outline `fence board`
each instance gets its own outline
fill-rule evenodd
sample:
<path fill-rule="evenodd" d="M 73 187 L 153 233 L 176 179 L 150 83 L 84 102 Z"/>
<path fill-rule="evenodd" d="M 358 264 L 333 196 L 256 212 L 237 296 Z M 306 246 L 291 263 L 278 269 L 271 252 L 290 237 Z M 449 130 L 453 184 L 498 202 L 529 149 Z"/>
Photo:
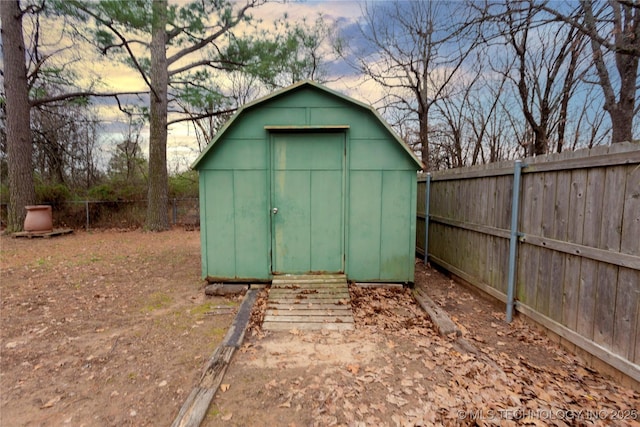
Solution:
<path fill-rule="evenodd" d="M 602 202 L 604 190 L 605 170 L 601 168 L 590 169 L 588 175 L 586 193 L 583 241 L 584 246 L 599 247 L 599 242 L 600 226 L 602 223 L 603 206 Z M 584 336 L 593 340 L 595 316 L 596 294 L 596 289 L 598 273 L 598 262 L 590 259 L 583 259 L 580 278 L 578 314 L 578 320 L 577 331 Z"/>
<path fill-rule="evenodd" d="M 624 204 L 624 182 L 627 174 L 624 167 L 606 168 L 605 187 L 603 198 L 603 207 L 602 224 L 600 228 L 600 248 L 609 251 L 619 252 L 621 240 L 621 227 Z M 596 293 L 594 341 L 607 347 L 612 347 L 614 331 L 614 321 L 616 314 L 616 290 L 618 283 L 618 266 L 609 264 L 600 263 L 598 270 L 598 278 L 596 286 Z"/>
<path fill-rule="evenodd" d="M 636 313 L 636 317 L 635 334 L 630 335 L 635 337 L 635 347 L 634 351 L 635 351 L 634 355 L 632 359 L 636 364 L 640 365 L 640 337 L 638 337 L 638 331 L 640 331 L 640 303 L 638 305 Z M 636 284 L 640 282 L 640 274 L 635 275 L 637 279 Z"/>
<path fill-rule="evenodd" d="M 496 214 L 497 228 L 506 230 L 510 230 L 511 212 L 512 188 L 513 184 L 511 176 L 500 176 L 496 178 L 496 188 L 498 188 Z M 494 267 L 497 272 L 497 288 L 506 294 L 507 290 L 508 266 L 509 249 L 508 251 L 508 240 L 496 241 L 496 252 L 498 256 L 494 263 Z"/>
<path fill-rule="evenodd" d="M 619 274 L 618 292 L 616 298 L 616 315 L 614 327 L 613 349 L 634 362 L 640 364 L 640 313 L 640 271 L 625 268 L 621 268 Z M 622 220 L 620 249 L 623 253 L 640 256 L 640 166 L 628 166 L 626 170 L 626 183 L 623 216 Z"/>
<path fill-rule="evenodd" d="M 522 202 L 522 206 L 524 214 L 520 229 L 524 233 L 529 233 L 535 235 L 541 235 L 542 229 L 543 199 L 544 183 L 542 174 L 530 174 L 524 177 L 523 183 L 527 191 L 522 194 L 526 196 Z M 522 254 L 519 267 L 522 266 L 525 275 L 520 276 L 519 283 L 521 291 L 518 298 L 525 304 L 531 307 L 537 307 L 537 303 L 536 299 L 537 295 L 540 248 L 529 245 L 524 245 L 521 249 Z M 533 286 L 525 285 L 529 280 Z"/>
<path fill-rule="evenodd" d="M 554 207 L 553 224 L 553 231 L 551 237 L 556 240 L 562 241 L 566 240 L 569 209 L 569 197 L 571 185 L 571 171 L 559 171 L 556 175 L 556 194 Z M 551 277 L 554 281 L 550 294 L 549 317 L 558 322 L 562 323 L 562 316 L 565 293 L 565 288 L 564 284 L 565 278 L 565 270 L 567 255 L 553 250 L 551 261 Z"/>
<path fill-rule="evenodd" d="M 495 215 L 495 179 L 488 177 L 484 178 L 485 183 L 481 191 L 486 195 L 482 198 L 484 202 L 483 209 L 484 213 L 482 225 L 486 225 L 491 224 Z M 494 270 L 493 266 L 494 260 L 494 252 L 493 248 L 494 242 L 494 237 L 488 236 L 484 239 L 484 243 L 477 247 L 481 249 L 484 248 L 484 252 L 486 255 L 485 269 L 483 279 L 484 283 L 495 283 L 492 279 Z"/>
<path fill-rule="evenodd" d="M 638 329 L 638 311 L 640 308 L 639 300 L 640 292 L 640 272 L 624 268 L 619 269 L 617 292 L 615 298 L 616 315 L 614 319 L 612 339 L 611 347 L 613 351 L 628 359 L 638 363 L 638 353 L 635 347 L 638 343 L 637 333 Z"/>
<path fill-rule="evenodd" d="M 545 315 L 549 316 L 550 307 L 552 295 L 552 289 L 555 287 L 557 278 L 552 275 L 551 264 L 554 251 L 543 249 L 539 251 L 539 263 L 537 273 L 538 284 L 536 287 L 536 307 L 539 312 Z M 541 173 L 542 189 L 542 218 L 540 229 L 540 235 L 547 237 L 553 235 L 556 193 L 556 173 Z"/>
<path fill-rule="evenodd" d="M 640 144 L 615 144 L 611 146 L 525 159 L 520 191 L 519 234 L 516 266 L 516 309 L 558 331 L 571 342 L 635 378 L 640 377 L 640 254 Z M 513 161 L 497 165 L 434 173 L 431 181 L 430 254 L 432 260 L 499 299 L 505 302 L 508 261 Z"/>
<path fill-rule="evenodd" d="M 577 170 L 572 172 L 571 192 L 569 199 L 569 222 L 567 228 L 567 241 L 574 243 L 581 243 L 582 241 L 585 205 L 586 200 L 585 196 L 587 177 L 588 175 L 587 170 Z M 580 276 L 582 265 L 582 257 L 569 255 L 566 260 L 565 277 L 565 285 L 563 309 L 563 319 L 562 323 L 571 329 L 576 331 L 577 325 L 578 301 L 580 282 Z"/>

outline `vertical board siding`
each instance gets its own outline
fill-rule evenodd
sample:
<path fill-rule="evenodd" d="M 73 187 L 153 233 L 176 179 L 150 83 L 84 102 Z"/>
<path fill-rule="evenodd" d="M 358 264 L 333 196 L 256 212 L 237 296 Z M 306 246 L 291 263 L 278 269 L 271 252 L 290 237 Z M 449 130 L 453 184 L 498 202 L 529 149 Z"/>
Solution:
<path fill-rule="evenodd" d="M 391 281 L 401 279 L 407 282 L 413 282 L 414 278 L 413 264 L 401 261 L 408 258 L 412 259 L 415 252 L 415 245 L 410 243 L 418 228 L 412 225 L 416 216 L 416 204 L 411 202 L 417 185 L 407 185 L 415 180 L 415 172 L 400 170 L 352 170 L 349 177 L 350 193 L 350 206 L 348 214 L 348 277 L 357 277 L 359 281 Z M 422 218 L 422 229 L 424 232 L 424 218 Z M 424 233 L 421 241 L 424 243 Z M 422 198 L 424 207 L 424 195 Z"/>
<path fill-rule="evenodd" d="M 379 280 L 391 280 L 395 277 L 408 277 L 410 268 L 414 266 L 401 261 L 406 258 L 407 250 L 407 243 L 412 237 L 410 228 L 406 226 L 413 215 L 410 211 L 408 202 L 411 198 L 411 186 L 406 185 L 407 174 L 403 171 L 382 171 L 382 193 L 381 214 L 380 271 Z"/>
<path fill-rule="evenodd" d="M 215 271 L 216 276 L 233 278 L 238 277 L 269 278 L 269 273 L 267 236 L 269 227 L 267 205 L 266 170 L 217 170 L 200 173 L 207 189 L 202 206 L 207 219 L 205 227 L 201 231 L 203 251 L 203 268 L 208 265 L 208 270 L 202 270 L 206 277 L 210 271 Z"/>
<path fill-rule="evenodd" d="M 525 159 L 520 190 L 519 237 L 516 265 L 516 308 L 566 328 L 570 340 L 585 349 L 603 349 L 612 356 L 604 356 L 635 378 L 639 378 L 640 344 L 640 144 L 623 144 Z M 429 246 L 428 251 L 430 259 L 501 299 L 506 300 L 510 222 L 514 162 L 502 163 L 433 173 L 430 191 Z M 416 251 L 423 254 L 425 227 L 425 179 L 418 178 Z M 610 256 L 611 252 L 625 258 L 624 262 Z"/>
<path fill-rule="evenodd" d="M 379 279 L 380 249 L 381 230 L 380 226 L 381 216 L 381 202 L 380 195 L 382 191 L 382 171 L 350 171 L 350 200 L 348 236 L 349 246 L 349 252 L 348 277 L 362 277 L 361 281 Z"/>
<path fill-rule="evenodd" d="M 207 189 L 206 199 L 203 207 L 207 218 L 216 220 L 207 222 L 206 235 L 207 258 L 206 263 L 210 270 L 214 269 L 219 276 L 232 277 L 236 276 L 235 243 L 235 224 L 233 188 L 234 180 L 232 170 L 223 170 L 221 171 L 209 171 L 204 175 L 205 185 Z"/>
<path fill-rule="evenodd" d="M 269 250 L 268 242 L 269 232 L 268 193 L 266 175 L 266 170 L 234 170 L 234 199 L 233 203 L 234 209 L 235 262 L 236 268 L 235 275 L 256 278 L 267 278 L 269 271 L 269 263 L 266 255 Z"/>

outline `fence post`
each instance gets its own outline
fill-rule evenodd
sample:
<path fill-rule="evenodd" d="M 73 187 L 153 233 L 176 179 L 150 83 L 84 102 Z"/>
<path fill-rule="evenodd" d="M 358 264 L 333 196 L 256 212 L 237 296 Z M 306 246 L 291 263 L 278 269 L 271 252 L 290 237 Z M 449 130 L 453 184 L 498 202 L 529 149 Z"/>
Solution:
<path fill-rule="evenodd" d="M 90 222 L 89 205 L 89 201 L 87 200 L 85 200 L 86 221 L 86 231 L 89 231 Z"/>
<path fill-rule="evenodd" d="M 429 233 L 429 219 L 430 197 L 431 173 L 427 173 L 425 181 L 425 232 L 424 255 L 424 264 L 427 265 L 428 261 L 428 255 Z"/>
<path fill-rule="evenodd" d="M 506 322 L 510 323 L 513 318 L 515 281 L 516 267 L 516 255 L 518 239 L 519 202 L 520 194 L 520 184 L 522 167 L 524 166 L 521 160 L 516 160 L 514 166 L 514 176 L 512 194 L 511 223 L 509 251 L 508 272 L 507 294 L 506 311 Z"/>

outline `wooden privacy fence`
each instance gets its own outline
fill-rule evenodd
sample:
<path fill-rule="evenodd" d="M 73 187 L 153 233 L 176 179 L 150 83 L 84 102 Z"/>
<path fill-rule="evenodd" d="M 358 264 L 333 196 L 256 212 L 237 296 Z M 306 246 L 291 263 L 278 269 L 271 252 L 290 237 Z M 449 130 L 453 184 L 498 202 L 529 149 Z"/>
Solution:
<path fill-rule="evenodd" d="M 486 165 L 438 172 L 418 179 L 417 252 L 424 254 L 425 238 L 428 238 L 428 259 L 509 305 L 509 295 L 513 295 L 513 307 L 560 336 L 640 382 L 640 143 L 625 143 L 603 147 Z M 428 215 L 425 215 L 425 198 L 429 196 Z M 513 202 L 518 207 L 516 217 L 512 218 Z M 518 188 L 514 198 L 514 180 Z M 510 254 L 513 261 L 510 275 Z"/>

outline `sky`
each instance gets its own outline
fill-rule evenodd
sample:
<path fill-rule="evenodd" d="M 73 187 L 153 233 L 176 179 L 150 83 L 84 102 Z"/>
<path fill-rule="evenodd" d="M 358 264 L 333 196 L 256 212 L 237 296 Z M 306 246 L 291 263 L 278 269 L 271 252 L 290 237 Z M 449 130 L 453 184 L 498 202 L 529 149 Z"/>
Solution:
<path fill-rule="evenodd" d="M 340 34 L 353 50 L 364 47 L 359 28 L 364 22 L 363 1 L 372 4 L 382 5 L 385 0 L 338 0 L 274 1 L 250 10 L 255 22 L 260 22 L 259 26 L 272 30 L 274 21 L 281 19 L 286 15 L 288 22 L 299 22 L 305 19 L 312 24 L 318 16 L 322 16 L 325 24 L 331 28 L 334 34 Z M 100 77 L 101 82 L 94 89 L 102 92 L 148 90 L 138 72 L 114 59 L 111 54 L 107 57 L 100 57 L 93 48 L 88 46 L 75 52 L 76 60 L 74 64 L 80 75 L 86 78 L 84 86 L 87 86 L 92 78 Z M 381 108 L 384 91 L 371 80 L 364 77 L 344 62 L 328 55 L 322 59 L 329 60 L 325 85 L 332 89 L 377 108 Z M 105 165 L 114 150 L 115 146 L 125 138 L 127 127 L 127 119 L 117 108 L 113 99 L 107 98 L 99 98 L 94 101 L 94 108 L 103 121 L 101 131 L 103 153 L 101 165 Z M 168 134 L 168 166 L 170 171 L 187 169 L 198 154 L 198 146 L 193 125 L 188 122 L 170 126 Z M 65 39 L 56 39 L 59 29 L 47 28 L 53 41 L 48 48 L 56 50 L 71 42 Z M 143 128 L 141 132 L 143 152 L 147 153 L 148 128 Z M 466 67 L 456 74 L 456 78 L 464 79 L 466 71 L 471 72 L 473 67 Z M 418 4 L 401 0 L 402 7 Z M 141 105 L 148 104 L 148 100 L 134 101 Z M 601 106 L 598 101 L 593 108 L 601 110 Z M 518 101 L 512 95 L 506 101 Z M 67 64 L 66 58 L 62 58 L 60 64 Z M 491 72 L 484 76 L 491 81 Z M 172 2 L 184 2 L 187 0 L 168 0 Z M 239 4 L 243 4 L 245 0 L 234 0 Z M 445 3 L 431 3 L 437 6 Z M 327 45 L 326 52 L 332 51 Z M 90 27 L 86 27 L 83 31 L 89 31 Z M 376 53 L 369 49 L 369 53 Z M 394 116 L 388 119 L 395 120 Z"/>
<path fill-rule="evenodd" d="M 255 21 L 260 21 L 265 28 L 273 28 L 273 22 L 286 16 L 289 22 L 299 22 L 305 19 L 312 23 L 318 16 L 322 16 L 326 24 L 336 30 L 340 28 L 352 32 L 362 15 L 361 3 L 356 0 L 315 0 L 309 1 L 271 2 L 254 9 L 250 12 Z M 372 103 L 378 98 L 375 87 L 362 81 L 362 77 L 342 61 L 327 62 L 328 80 L 326 86 L 366 103 Z M 95 60 L 85 65 L 91 76 L 100 76 L 104 92 L 110 89 L 147 90 L 145 83 L 136 71 L 114 61 L 105 61 Z M 170 126 L 168 136 L 168 166 L 170 171 L 187 168 L 198 154 L 193 125 L 185 122 Z M 97 112 L 105 119 L 102 135 L 104 141 L 103 146 L 114 146 L 113 141 L 122 140 L 126 125 L 125 118 L 117 109 L 112 100 L 96 101 Z M 142 129 L 142 137 L 147 140 L 148 128 Z M 143 147 L 145 154 L 147 150 L 145 142 Z"/>

